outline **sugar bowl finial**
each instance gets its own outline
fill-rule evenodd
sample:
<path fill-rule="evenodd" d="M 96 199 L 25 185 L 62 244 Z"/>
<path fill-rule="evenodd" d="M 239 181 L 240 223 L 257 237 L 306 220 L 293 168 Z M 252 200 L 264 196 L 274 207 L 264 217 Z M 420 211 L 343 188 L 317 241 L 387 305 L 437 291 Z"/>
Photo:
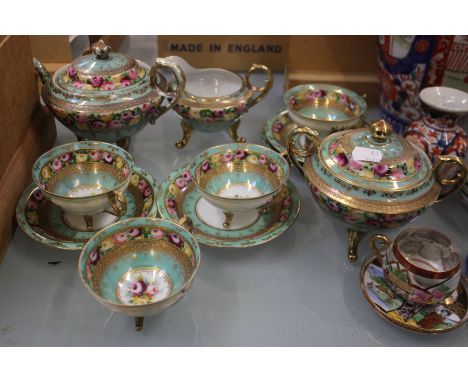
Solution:
<path fill-rule="evenodd" d="M 91 48 L 93 52 L 96 56 L 99 59 L 104 60 L 108 59 L 109 55 L 111 51 L 111 46 L 107 44 L 102 40 L 99 40 L 92 45 Z"/>
<path fill-rule="evenodd" d="M 387 141 L 387 137 L 391 135 L 393 131 L 390 123 L 382 119 L 372 123 L 369 128 L 371 134 L 374 141 L 381 143 Z"/>

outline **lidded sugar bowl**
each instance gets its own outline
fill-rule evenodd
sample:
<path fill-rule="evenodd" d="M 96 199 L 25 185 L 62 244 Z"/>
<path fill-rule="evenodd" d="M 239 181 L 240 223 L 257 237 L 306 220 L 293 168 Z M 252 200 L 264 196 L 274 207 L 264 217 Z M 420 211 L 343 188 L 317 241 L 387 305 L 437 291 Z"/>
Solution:
<path fill-rule="evenodd" d="M 179 67 L 159 57 L 152 69 L 146 64 L 121 53 L 111 51 L 111 47 L 101 40 L 92 45 L 92 53 L 77 58 L 70 64 L 62 67 L 52 76 L 38 60 L 34 58 L 34 65 L 44 85 L 42 89 L 42 98 L 55 117 L 68 128 L 81 140 L 94 140 L 120 144 L 124 147 L 128 146 L 129 138 L 142 129 L 148 122 L 152 124 L 175 104 L 185 85 L 185 78 Z M 171 72 L 174 81 L 167 81 L 164 75 Z M 169 82 L 173 87 L 168 89 Z"/>
<path fill-rule="evenodd" d="M 394 133 L 387 122 L 380 120 L 365 128 L 337 132 L 326 137 L 320 142 L 317 132 L 307 127 L 298 128 L 292 132 L 288 140 L 288 153 L 291 159 L 302 171 L 311 188 L 314 198 L 321 207 L 332 215 L 338 217 L 348 225 L 348 256 L 350 260 L 357 260 L 357 246 L 360 240 L 368 230 L 378 228 L 391 228 L 408 222 L 418 217 L 428 207 L 463 187 L 467 174 L 467 169 L 462 159 L 454 156 L 438 156 L 433 168 L 429 158 L 422 150 Z M 308 148 L 297 148 L 296 138 L 304 133 L 312 143 Z M 447 163 L 453 164 L 455 175 L 448 176 L 441 165 Z M 305 158 L 303 167 L 296 161 L 296 154 Z"/>
<path fill-rule="evenodd" d="M 272 71 L 264 65 L 252 64 L 245 77 L 241 77 L 237 74 L 221 68 L 208 68 L 198 69 L 194 68 L 181 58 L 176 56 L 166 57 L 168 62 L 178 65 L 183 71 L 186 78 L 186 86 L 183 93 L 176 103 L 173 109 L 181 120 L 181 126 L 183 130 L 183 138 L 175 144 L 177 148 L 182 148 L 188 143 L 193 129 L 207 132 L 218 131 L 229 129 L 229 133 L 234 142 L 245 143 L 245 138 L 238 136 L 237 131 L 240 124 L 240 117 L 267 95 L 273 85 Z M 254 86 L 249 79 L 254 72 L 264 73 L 266 78 L 263 86 L 259 87 Z"/>

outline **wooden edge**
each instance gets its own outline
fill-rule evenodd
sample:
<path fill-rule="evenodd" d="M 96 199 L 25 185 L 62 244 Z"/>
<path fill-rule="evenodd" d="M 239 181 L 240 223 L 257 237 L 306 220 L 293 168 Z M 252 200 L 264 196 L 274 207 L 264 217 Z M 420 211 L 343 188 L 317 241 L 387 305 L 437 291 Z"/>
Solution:
<path fill-rule="evenodd" d="M 20 145 L 11 159 L 4 173 L 0 179 L 0 215 L 3 217 L 0 221 L 0 262 L 2 261 L 17 224 L 15 216 L 16 203 L 22 192 L 31 181 L 31 169 L 35 161 L 39 156 L 53 145 L 56 137 L 56 130 L 54 118 L 46 108 L 42 107 L 36 114 Z"/>

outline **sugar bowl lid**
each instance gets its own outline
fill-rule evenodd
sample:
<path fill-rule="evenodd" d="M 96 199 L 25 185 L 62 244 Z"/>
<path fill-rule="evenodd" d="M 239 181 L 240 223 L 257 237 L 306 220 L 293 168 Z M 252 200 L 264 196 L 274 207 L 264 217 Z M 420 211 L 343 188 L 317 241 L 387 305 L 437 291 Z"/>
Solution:
<path fill-rule="evenodd" d="M 106 44 L 102 39 L 91 46 L 92 53 L 78 57 L 69 65 L 63 70 L 57 73 L 55 80 L 57 85 L 71 92 L 75 91 L 80 93 L 88 91 L 97 92 L 106 92 L 138 86 L 147 75 L 147 71 L 142 67 L 138 61 L 124 54 L 117 52 L 113 52 L 110 46 Z"/>
<path fill-rule="evenodd" d="M 371 124 L 368 128 L 355 129 L 333 134 L 325 138 L 319 151 L 319 159 L 322 164 L 332 175 L 348 184 L 353 184 L 359 187 L 366 187 L 366 185 L 375 190 L 392 192 L 413 188 L 427 181 L 432 175 L 432 168 L 428 157 L 419 149 L 393 132 L 390 124 L 383 120 Z"/>

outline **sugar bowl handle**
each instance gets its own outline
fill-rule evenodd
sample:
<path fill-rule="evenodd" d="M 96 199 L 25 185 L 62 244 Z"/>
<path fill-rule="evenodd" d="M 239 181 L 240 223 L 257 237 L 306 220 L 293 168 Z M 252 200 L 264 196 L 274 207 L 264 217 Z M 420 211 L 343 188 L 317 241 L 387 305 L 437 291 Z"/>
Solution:
<path fill-rule="evenodd" d="M 308 127 L 297 127 L 290 133 L 288 137 L 287 148 L 287 154 L 290 160 L 290 163 L 293 163 L 301 173 L 303 177 L 304 175 L 303 165 L 297 160 L 297 157 L 302 157 L 304 158 L 310 156 L 314 151 L 318 149 L 320 145 L 320 141 L 318 132 Z M 301 135 L 305 135 L 309 138 L 310 142 L 309 146 L 305 148 L 301 148 L 297 147 L 295 138 Z"/>
<path fill-rule="evenodd" d="M 391 247 L 391 243 L 390 239 L 386 236 L 381 234 L 377 234 L 372 237 L 370 241 L 371 243 L 371 248 L 374 255 L 380 259 L 382 267 L 384 264 L 384 258 L 386 254 L 386 251 Z"/>
<path fill-rule="evenodd" d="M 164 114 L 174 106 L 185 89 L 186 80 L 183 72 L 178 65 L 174 64 L 168 60 L 161 58 L 157 58 L 155 63 L 150 70 L 150 83 L 151 87 L 169 101 L 167 105 L 160 105 L 150 120 L 153 125 L 155 120 Z M 172 89 L 172 85 L 160 71 L 160 69 L 164 69 L 170 72 L 174 78 L 175 82 L 175 90 Z"/>
<path fill-rule="evenodd" d="M 252 64 L 245 77 L 243 81 L 245 86 L 249 89 L 253 90 L 256 93 L 261 93 L 250 100 L 250 107 L 256 104 L 266 96 L 269 92 L 272 87 L 273 83 L 272 71 L 266 66 L 257 64 Z M 260 87 L 257 87 L 251 84 L 250 79 L 251 74 L 255 72 L 264 72 L 268 78 L 265 79 L 264 86 Z"/>
<path fill-rule="evenodd" d="M 460 157 L 449 155 L 441 155 L 436 158 L 434 166 L 434 172 L 436 181 L 442 186 L 451 186 L 450 188 L 440 193 L 437 201 L 440 201 L 453 194 L 457 192 L 462 188 L 466 181 L 468 173 L 468 169 L 464 162 Z M 452 166 L 456 167 L 456 173 L 454 177 L 450 178 L 444 176 L 448 169 L 452 167 Z M 445 163 L 448 166 L 444 166 Z"/>

